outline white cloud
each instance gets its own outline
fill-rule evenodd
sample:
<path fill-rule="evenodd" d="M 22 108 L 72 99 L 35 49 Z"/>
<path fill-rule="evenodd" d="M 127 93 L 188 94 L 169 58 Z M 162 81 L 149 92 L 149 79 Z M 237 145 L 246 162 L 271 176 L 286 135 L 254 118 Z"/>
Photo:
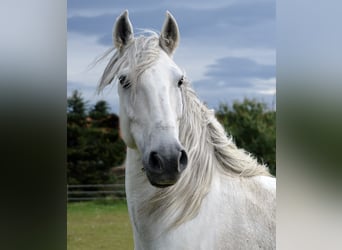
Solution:
<path fill-rule="evenodd" d="M 194 10 L 215 10 L 219 9 L 233 5 L 237 3 L 239 4 L 244 3 L 252 3 L 259 2 L 257 3 L 267 2 L 271 2 L 274 0 L 225 0 L 205 1 L 192 0 L 189 0 L 185 1 L 173 1 L 169 3 L 167 3 L 173 7 L 189 9 Z"/>
<path fill-rule="evenodd" d="M 67 16 L 69 18 L 79 17 L 86 18 L 90 18 L 99 17 L 105 15 L 109 15 L 113 16 L 113 22 L 115 21 L 115 17 L 116 17 L 123 12 L 126 8 L 125 7 L 115 8 L 109 7 L 107 8 L 84 8 L 72 9 L 68 9 Z M 144 6 L 136 7 L 132 8 L 134 7 L 129 8 L 129 13 L 139 13 L 147 11 L 151 11 L 160 8 L 159 4 L 154 5 L 153 7 L 149 6 L 143 7 Z"/>
<path fill-rule="evenodd" d="M 80 82 L 87 86 L 96 86 L 96 84 L 105 66 L 105 62 L 99 63 L 93 68 L 89 69 L 90 66 L 94 61 L 97 58 L 109 48 L 98 43 L 99 37 L 95 36 L 88 36 L 72 32 L 68 33 L 67 68 L 68 66 L 67 77 L 68 81 L 75 82 Z"/>
<path fill-rule="evenodd" d="M 256 85 L 261 86 L 259 85 L 266 86 L 275 86 L 276 84 L 276 79 L 277 78 L 273 77 L 268 79 L 263 79 L 259 78 L 251 79 L 251 83 L 252 82 Z"/>
<path fill-rule="evenodd" d="M 123 10 L 120 8 L 99 8 L 95 9 L 94 8 L 90 9 L 69 9 L 67 13 L 67 17 L 70 18 L 78 17 L 91 18 L 100 16 L 105 15 L 112 15 L 114 16 L 121 12 Z"/>
<path fill-rule="evenodd" d="M 272 88 L 268 89 L 257 91 L 258 93 L 266 95 L 275 95 L 276 93 L 276 88 Z"/>
<path fill-rule="evenodd" d="M 251 81 L 256 87 L 256 92 L 265 95 L 275 95 L 276 93 L 276 79 L 274 76 L 273 78 L 265 79 L 252 79 Z"/>
<path fill-rule="evenodd" d="M 188 9 L 197 10 L 213 10 L 222 8 L 233 5 L 235 3 L 239 1 L 235 0 L 223 0 L 217 1 L 219 0 L 213 1 L 202 1 L 192 0 L 188 0 L 186 1 L 172 1 L 170 4 L 174 7 L 184 8 Z"/>

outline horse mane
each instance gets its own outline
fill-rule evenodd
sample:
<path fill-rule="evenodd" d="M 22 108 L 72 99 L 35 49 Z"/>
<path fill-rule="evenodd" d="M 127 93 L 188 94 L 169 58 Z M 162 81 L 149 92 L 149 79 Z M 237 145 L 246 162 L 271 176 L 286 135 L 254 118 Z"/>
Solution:
<path fill-rule="evenodd" d="M 222 126 L 215 117 L 214 111 L 207 108 L 197 97 L 189 82 L 182 85 L 183 107 L 183 115 L 180 121 L 179 136 L 180 141 L 188 153 L 188 166 L 184 171 L 180 178 L 175 185 L 167 188 L 157 190 L 153 197 L 147 198 L 139 210 L 142 215 L 150 216 L 150 218 L 160 220 L 166 222 L 172 218 L 169 228 L 176 227 L 193 218 L 197 215 L 201 206 L 203 200 L 209 191 L 212 183 L 213 175 L 218 173 L 235 178 L 247 178 L 255 176 L 270 176 L 266 166 L 258 163 L 256 159 L 242 149 L 238 149 L 232 138 L 227 135 Z M 134 38 L 124 51 L 115 50 L 102 76 L 97 90 L 100 91 L 106 86 L 111 83 L 113 79 L 118 78 L 118 74 L 129 70 L 131 73 L 135 72 L 132 81 L 136 80 L 142 72 L 153 64 L 159 56 L 160 51 L 158 35 L 153 31 L 151 36 Z M 112 49 L 99 59 L 101 60 L 114 50 Z"/>

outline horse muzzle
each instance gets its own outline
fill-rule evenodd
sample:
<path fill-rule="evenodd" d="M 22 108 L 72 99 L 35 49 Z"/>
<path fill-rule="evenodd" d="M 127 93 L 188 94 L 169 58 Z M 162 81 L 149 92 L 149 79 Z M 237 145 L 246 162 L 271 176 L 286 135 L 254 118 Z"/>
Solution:
<path fill-rule="evenodd" d="M 148 153 L 144 159 L 143 163 L 146 174 L 148 179 L 152 185 L 160 188 L 164 188 L 175 184 L 180 177 L 182 173 L 187 166 L 188 160 L 187 154 L 184 149 L 179 146 L 174 147 L 164 147 L 158 150 L 153 150 Z"/>

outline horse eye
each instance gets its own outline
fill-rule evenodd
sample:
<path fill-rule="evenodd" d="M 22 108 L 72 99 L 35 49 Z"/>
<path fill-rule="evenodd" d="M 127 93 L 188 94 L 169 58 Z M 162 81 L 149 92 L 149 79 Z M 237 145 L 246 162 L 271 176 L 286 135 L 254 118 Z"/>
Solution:
<path fill-rule="evenodd" d="M 184 76 L 182 76 L 182 77 L 178 82 L 178 87 L 180 87 L 184 82 Z"/>
<path fill-rule="evenodd" d="M 126 75 L 122 75 L 118 78 L 119 80 L 119 81 L 123 88 L 129 88 L 131 85 L 131 83 L 128 79 L 127 81 L 127 77 Z"/>
<path fill-rule="evenodd" d="M 126 76 L 124 75 L 122 75 L 119 77 L 119 81 L 121 85 L 125 82 L 126 78 Z"/>

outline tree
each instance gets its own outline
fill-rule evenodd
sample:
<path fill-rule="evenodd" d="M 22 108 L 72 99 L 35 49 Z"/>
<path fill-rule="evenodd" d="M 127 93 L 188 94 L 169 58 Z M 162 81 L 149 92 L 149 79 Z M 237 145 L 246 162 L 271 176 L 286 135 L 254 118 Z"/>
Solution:
<path fill-rule="evenodd" d="M 80 135 L 79 144 L 74 147 L 68 147 L 68 184 L 88 184 L 109 183 L 111 180 L 109 170 L 114 166 L 121 164 L 125 156 L 125 146 L 121 139 L 119 138 L 117 130 L 109 129 L 105 131 L 99 128 L 84 128 Z"/>
<path fill-rule="evenodd" d="M 68 124 L 74 124 L 78 126 L 84 126 L 86 123 L 86 119 L 85 121 L 86 115 L 86 103 L 83 98 L 81 94 L 81 93 L 76 90 L 72 92 L 72 96 L 67 99 L 67 114 Z"/>
<path fill-rule="evenodd" d="M 93 119 L 99 120 L 100 119 L 106 118 L 109 114 L 108 109 L 109 111 L 109 106 L 106 101 L 102 100 L 99 100 L 91 110 L 89 113 L 89 116 Z"/>
<path fill-rule="evenodd" d="M 221 104 L 217 112 L 217 116 L 228 133 L 232 135 L 238 147 L 242 148 L 256 156 L 259 162 L 265 163 L 269 167 L 271 174 L 276 175 L 276 162 L 275 158 L 276 148 L 276 112 L 274 111 L 267 110 L 266 105 L 255 100 L 245 99 L 242 103 L 238 102 L 233 103 L 232 107 L 229 107 L 225 104 Z"/>
<path fill-rule="evenodd" d="M 114 166 L 121 164 L 125 156 L 125 145 L 119 136 L 118 125 L 118 116 L 109 113 L 109 105 L 104 101 L 99 101 L 87 112 L 86 107 L 86 103 L 79 92 L 74 91 L 71 97 L 68 98 L 68 108 L 67 112 L 68 116 L 67 131 L 67 164 L 68 162 L 67 172 L 68 184 L 88 184 L 107 183 L 111 182 L 110 169 Z"/>

